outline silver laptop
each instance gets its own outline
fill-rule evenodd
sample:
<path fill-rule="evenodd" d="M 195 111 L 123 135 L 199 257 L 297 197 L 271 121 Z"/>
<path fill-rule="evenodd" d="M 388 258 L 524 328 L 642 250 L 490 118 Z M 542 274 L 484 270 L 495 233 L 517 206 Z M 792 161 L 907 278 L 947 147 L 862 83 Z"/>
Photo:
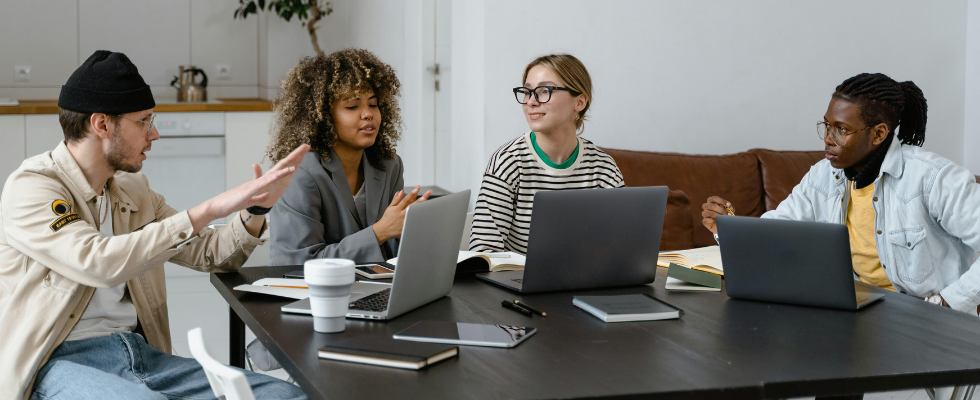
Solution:
<path fill-rule="evenodd" d="M 524 271 L 504 271 L 476 274 L 477 278 L 523 293 L 647 284 L 654 281 L 668 193 L 667 186 L 606 189 L 591 189 L 536 192 L 534 196 L 525 267 Z"/>
<path fill-rule="evenodd" d="M 855 281 L 852 263 L 847 225 L 747 217 L 719 216 L 717 222 L 721 253 L 725 276 L 725 289 L 728 296 L 735 298 L 851 310 L 859 309 L 883 297 L 873 286 Z"/>
<path fill-rule="evenodd" d="M 447 295 L 452 287 L 461 238 L 471 191 L 467 190 L 409 206 L 406 212 L 399 248 L 397 266 L 391 283 L 382 283 L 358 281 L 353 284 L 351 290 L 351 300 L 347 314 L 348 318 L 383 320 L 391 319 Z M 309 298 L 282 306 L 282 312 L 311 314 Z"/>

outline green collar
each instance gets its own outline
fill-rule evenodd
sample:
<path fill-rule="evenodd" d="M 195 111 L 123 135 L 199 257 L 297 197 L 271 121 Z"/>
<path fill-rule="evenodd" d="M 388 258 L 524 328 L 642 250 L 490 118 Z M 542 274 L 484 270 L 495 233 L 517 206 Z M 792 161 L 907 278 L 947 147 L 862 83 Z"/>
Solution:
<path fill-rule="evenodd" d="M 545 153 L 541 150 L 536 141 L 535 133 L 532 131 L 530 134 L 530 138 L 534 149 L 539 158 L 548 166 L 555 169 L 567 169 L 576 161 L 579 150 L 579 145 L 577 144 L 575 149 L 569 158 L 563 162 L 559 164 L 552 162 Z"/>

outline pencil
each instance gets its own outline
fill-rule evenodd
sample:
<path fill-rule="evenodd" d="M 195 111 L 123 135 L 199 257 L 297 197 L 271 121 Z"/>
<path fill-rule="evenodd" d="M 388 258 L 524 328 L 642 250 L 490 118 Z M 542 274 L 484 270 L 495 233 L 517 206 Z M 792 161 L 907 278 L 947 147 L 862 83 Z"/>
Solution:
<path fill-rule="evenodd" d="M 538 310 L 527 304 L 518 300 L 514 300 L 514 304 L 527 309 L 528 310 L 532 312 L 540 315 L 544 317 L 546 317 L 546 313 Z"/>
<path fill-rule="evenodd" d="M 727 205 L 726 204 L 725 208 L 728 214 L 728 215 L 735 216 L 735 215 L 731 207 Z"/>
<path fill-rule="evenodd" d="M 503 307 L 520 313 L 528 317 L 530 317 L 533 315 L 531 311 L 525 308 L 518 306 L 513 303 L 503 300 L 501 304 Z"/>

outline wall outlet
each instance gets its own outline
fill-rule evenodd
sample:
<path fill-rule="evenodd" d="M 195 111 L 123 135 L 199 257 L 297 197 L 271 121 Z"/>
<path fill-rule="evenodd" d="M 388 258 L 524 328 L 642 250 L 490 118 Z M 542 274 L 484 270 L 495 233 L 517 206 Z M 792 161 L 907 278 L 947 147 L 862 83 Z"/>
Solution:
<path fill-rule="evenodd" d="M 231 64 L 216 64 L 215 67 L 216 72 L 214 77 L 218 80 L 229 80 L 231 77 Z"/>
<path fill-rule="evenodd" d="M 14 65 L 14 82 L 30 82 L 30 75 L 31 65 Z"/>

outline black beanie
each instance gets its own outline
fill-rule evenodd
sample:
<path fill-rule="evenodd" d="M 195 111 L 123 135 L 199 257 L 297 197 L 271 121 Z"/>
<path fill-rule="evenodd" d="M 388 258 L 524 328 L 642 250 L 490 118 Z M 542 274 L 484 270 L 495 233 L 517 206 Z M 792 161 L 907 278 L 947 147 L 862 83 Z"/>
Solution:
<path fill-rule="evenodd" d="M 121 114 L 151 109 L 156 106 L 150 89 L 138 72 L 137 68 L 125 54 L 103 50 L 98 50 L 77 68 L 62 88 L 57 105 L 63 109 L 84 113 Z"/>

